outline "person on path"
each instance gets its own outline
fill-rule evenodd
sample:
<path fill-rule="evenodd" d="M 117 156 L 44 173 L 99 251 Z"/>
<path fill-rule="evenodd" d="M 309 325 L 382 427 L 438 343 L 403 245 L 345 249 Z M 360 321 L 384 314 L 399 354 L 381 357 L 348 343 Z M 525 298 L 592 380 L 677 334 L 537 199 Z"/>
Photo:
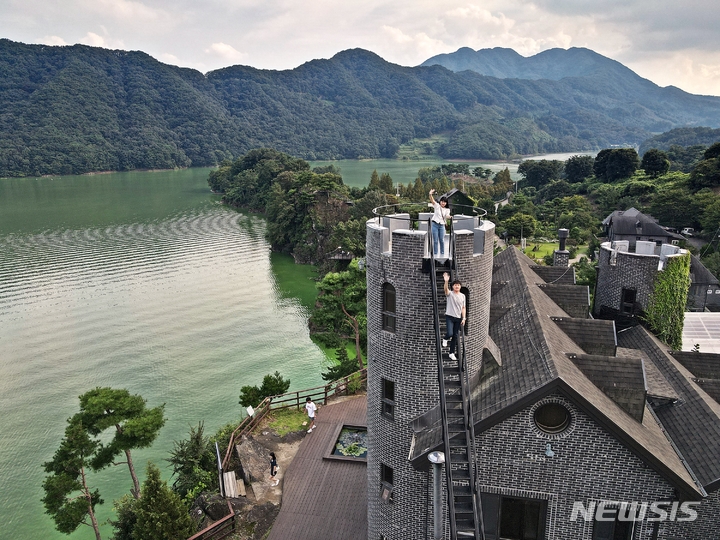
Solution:
<path fill-rule="evenodd" d="M 313 402 L 310 397 L 306 397 L 306 403 L 305 407 L 309 418 L 309 428 L 307 432 L 310 433 L 312 432 L 315 426 L 315 418 L 317 407 Z"/>
<path fill-rule="evenodd" d="M 270 455 L 271 460 L 270 461 L 270 482 L 272 486 L 277 486 L 279 483 L 279 479 L 275 478 L 278 470 L 277 460 L 274 452 L 271 452 Z"/>
<path fill-rule="evenodd" d="M 429 192 L 430 200 L 434 209 L 434 213 L 431 219 L 431 231 L 433 242 L 433 248 L 435 256 L 442 256 L 445 250 L 444 241 L 446 220 L 450 217 L 450 209 L 447 207 L 448 201 L 446 197 L 441 197 L 439 201 L 435 201 L 433 195 L 436 191 L 432 188 Z"/>
<path fill-rule="evenodd" d="M 457 360 L 455 353 L 457 345 L 459 331 L 461 326 L 464 326 L 466 319 L 466 300 L 465 296 L 461 291 L 461 282 L 458 280 L 454 280 L 451 285 L 451 290 L 448 285 L 450 276 L 446 271 L 443 275 L 444 281 L 444 290 L 446 297 L 446 333 L 443 339 L 443 347 L 447 347 L 450 340 L 450 349 L 449 358 L 453 360 Z"/>

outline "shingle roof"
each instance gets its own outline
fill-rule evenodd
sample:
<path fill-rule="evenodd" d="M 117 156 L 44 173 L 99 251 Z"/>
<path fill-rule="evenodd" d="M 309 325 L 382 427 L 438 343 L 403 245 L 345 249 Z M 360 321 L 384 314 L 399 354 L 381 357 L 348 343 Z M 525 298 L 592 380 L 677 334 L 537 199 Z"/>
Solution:
<path fill-rule="evenodd" d="M 273 525 L 268 540 L 359 540 L 367 538 L 367 467 L 365 462 L 330 460 L 323 457 L 334 446 L 339 429 L 342 425 L 366 426 L 367 408 L 366 395 L 323 407 L 316 416 L 316 426 L 312 434 L 308 433 L 284 475 L 282 503 L 280 512 Z"/>
<path fill-rule="evenodd" d="M 618 342 L 621 346 L 644 351 L 678 395 L 678 401 L 675 405 L 658 408 L 655 412 L 663 426 L 702 485 L 708 486 L 720 478 L 720 405 L 703 391 L 693 380 L 693 375 L 668 353 L 667 347 L 641 327 L 634 327 L 619 333 Z"/>
<path fill-rule="evenodd" d="M 575 285 L 575 278 L 574 267 L 570 266 L 566 267 L 544 266 L 531 264 L 530 268 L 538 275 L 545 284 L 554 284 Z"/>
<path fill-rule="evenodd" d="M 538 285 L 554 302 L 572 317 L 581 318 L 587 317 L 589 313 L 590 301 L 590 292 L 588 286 L 571 285 L 561 284 L 547 284 L 543 283 Z"/>
<path fill-rule="evenodd" d="M 600 389 L 568 357 L 586 354 L 552 319 L 569 317 L 536 284 L 542 283 L 541 274 L 556 280 L 565 269 L 555 268 L 553 272 L 537 269 L 550 267 L 536 267 L 531 260 L 515 248 L 511 247 L 498 254 L 493 282 L 507 282 L 492 299 L 492 304 L 511 307 L 490 329 L 490 335 L 502 352 L 503 364 L 497 375 L 483 382 L 473 394 L 473 406 L 478 430 L 486 429 L 523 407 L 535 402 L 541 396 L 560 390 L 582 409 L 683 492 L 697 496 L 701 492 L 652 413 L 644 414 L 641 424 Z M 435 426 L 416 434 L 413 458 L 418 459 L 428 450 L 440 444 L 442 439 Z"/>
<path fill-rule="evenodd" d="M 637 358 L 642 360 L 644 368 L 647 387 L 647 392 L 649 397 L 671 402 L 677 400 L 679 396 L 670 383 L 665 378 L 659 370 L 643 351 L 619 347 L 618 346 L 616 355 L 620 356 Z"/>
<path fill-rule="evenodd" d="M 715 379 L 720 379 L 720 354 L 714 353 L 707 353 L 684 351 L 673 351 L 670 354 L 696 377 L 700 378 Z"/>
<path fill-rule="evenodd" d="M 720 282 L 702 263 L 699 258 L 694 255 L 691 255 L 691 266 L 690 270 L 691 282 L 694 284 L 718 285 Z"/>
<path fill-rule="evenodd" d="M 574 342 L 580 346 L 585 353 L 612 356 L 616 354 L 616 349 L 617 345 L 614 321 L 589 319 L 582 319 L 567 317 L 552 317 L 552 319 Z"/>
<path fill-rule="evenodd" d="M 569 357 L 593 383 L 634 418 L 639 422 L 642 422 L 644 413 L 646 396 L 646 385 L 642 359 L 629 357 L 590 355 L 582 354 L 580 355 L 569 355 Z"/>

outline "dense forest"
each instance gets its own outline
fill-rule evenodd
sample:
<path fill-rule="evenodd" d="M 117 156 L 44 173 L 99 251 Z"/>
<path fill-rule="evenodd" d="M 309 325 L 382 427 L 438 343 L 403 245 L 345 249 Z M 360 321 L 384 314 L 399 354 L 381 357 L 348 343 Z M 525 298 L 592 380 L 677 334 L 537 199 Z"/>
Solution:
<path fill-rule="evenodd" d="M 313 60 L 291 70 L 275 71 L 236 66 L 207 73 L 162 64 L 144 53 L 95 48 L 81 45 L 57 47 L 24 44 L 2 39 L 0 43 L 0 176 L 71 174 L 99 171 L 215 165 L 259 147 L 272 147 L 305 160 L 395 156 L 403 149 L 410 148 L 409 157 L 505 159 L 511 156 L 551 152 L 591 150 L 618 145 L 637 145 L 656 133 L 690 125 L 720 126 L 720 98 L 691 95 L 672 88 L 662 89 L 628 71 L 581 73 L 558 80 L 498 78 L 467 71 L 456 73 L 438 65 L 409 68 L 389 63 L 372 53 L 358 49 L 344 51 L 327 60 Z M 596 62 L 618 64 L 597 54 Z"/>

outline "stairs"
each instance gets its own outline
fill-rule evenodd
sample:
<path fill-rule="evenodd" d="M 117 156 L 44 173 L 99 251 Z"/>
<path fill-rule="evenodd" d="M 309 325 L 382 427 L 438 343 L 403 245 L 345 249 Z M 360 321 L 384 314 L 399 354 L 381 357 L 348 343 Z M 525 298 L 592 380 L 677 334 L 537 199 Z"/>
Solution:
<path fill-rule="evenodd" d="M 434 269 L 430 273 L 433 288 L 434 314 L 439 372 L 440 399 L 442 411 L 448 510 L 452 540 L 467 538 L 483 539 L 475 474 L 476 467 L 474 459 L 474 426 L 470 420 L 472 412 L 469 396 L 469 383 L 465 363 L 463 331 L 459 333 L 456 354 L 457 360 L 451 360 L 448 355 L 450 349 L 443 349 L 441 340 L 445 333 L 445 301 L 443 272 L 449 271 L 444 267 L 435 267 L 435 261 L 431 260 Z"/>

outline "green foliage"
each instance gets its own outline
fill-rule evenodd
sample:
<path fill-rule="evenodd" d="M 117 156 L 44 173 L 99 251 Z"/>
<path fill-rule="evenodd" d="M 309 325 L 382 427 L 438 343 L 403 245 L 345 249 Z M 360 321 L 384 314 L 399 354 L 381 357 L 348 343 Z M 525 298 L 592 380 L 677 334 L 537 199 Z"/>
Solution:
<path fill-rule="evenodd" d="M 361 390 L 363 386 L 362 378 L 360 373 L 353 373 L 349 378 L 348 383 L 347 390 L 349 394 L 354 394 Z"/>
<path fill-rule="evenodd" d="M 594 172 L 596 177 L 608 183 L 613 183 L 621 179 L 630 177 L 638 169 L 639 163 L 639 157 L 635 148 L 618 148 L 616 149 L 605 149 L 600 151 L 595 158 L 594 167 Z"/>
<path fill-rule="evenodd" d="M 76 416 L 78 421 L 83 425 L 90 435 L 99 436 L 107 430 L 112 430 L 112 437 L 109 442 L 99 444 L 91 463 L 93 469 L 99 470 L 114 464 L 116 457 L 123 453 L 129 456 L 131 450 L 149 447 L 154 441 L 165 422 L 164 405 L 150 409 L 146 408 L 146 401 L 139 395 L 131 395 L 127 389 L 114 389 L 106 387 L 98 387 L 80 396 L 80 411 Z M 135 495 L 139 497 L 139 483 L 132 463 L 128 458 L 127 462 L 135 487 Z"/>
<path fill-rule="evenodd" d="M 44 496 L 42 500 L 46 513 L 53 519 L 57 530 L 65 534 L 71 534 L 82 524 L 87 524 L 86 519 L 90 518 L 97 538 L 99 538 L 99 531 L 95 515 L 95 507 L 103 502 L 97 489 L 93 490 L 88 486 L 86 478 L 90 463 L 97 449 L 99 443 L 90 437 L 87 430 L 77 418 L 70 418 L 63 438 L 51 461 L 44 463 L 43 468 L 48 475 L 43 482 Z"/>
<path fill-rule="evenodd" d="M 596 264 L 591 262 L 587 257 L 582 256 L 579 261 L 571 265 L 575 268 L 576 280 L 576 285 L 588 285 L 591 295 L 594 294 L 596 279 Z"/>
<path fill-rule="evenodd" d="M 347 270 L 340 272 L 328 272 L 317 285 L 319 293 L 316 305 L 311 314 L 309 321 L 311 332 L 314 336 L 337 336 L 343 339 L 353 339 L 356 344 L 356 358 L 359 366 L 362 359 L 362 349 L 366 344 L 367 336 L 366 274 L 364 270 L 360 270 L 356 259 L 350 263 Z"/>
<path fill-rule="evenodd" d="M 684 323 L 684 313 L 690 282 L 690 254 L 667 258 L 665 267 L 656 277 L 654 288 L 643 318 L 655 335 L 675 350 L 680 350 L 682 346 L 682 331 Z"/>
<path fill-rule="evenodd" d="M 470 71 L 456 73 L 435 67 L 407 68 L 386 62 L 373 53 L 357 49 L 344 51 L 327 60 L 311 61 L 289 72 L 261 70 L 238 65 L 206 73 L 163 64 L 140 52 L 115 51 L 78 45 L 58 47 L 22 44 L 1 40 L 0 53 L 3 81 L 0 91 L 0 176 L 84 173 L 90 171 L 197 166 L 213 166 L 258 147 L 272 147 L 308 160 L 318 159 L 395 157 L 401 147 L 421 147 L 420 155 L 437 152 L 444 157 L 503 159 L 517 155 L 601 148 L 612 144 L 639 143 L 660 128 L 718 121 L 717 108 L 711 98 L 675 97 L 662 89 L 651 91 L 637 83 L 637 77 L 626 71 L 608 77 L 606 69 L 558 80 L 488 79 Z M 253 197 L 250 190 L 234 194 L 234 201 Z M 217 185 L 227 191 L 220 177 Z"/>
<path fill-rule="evenodd" d="M 506 229 L 510 237 L 519 238 L 523 237 L 526 238 L 533 236 L 537 226 L 537 220 L 528 214 L 518 213 L 503 222 Z"/>
<path fill-rule="evenodd" d="M 693 169 L 690 174 L 689 184 L 692 189 L 697 190 L 707 187 L 711 188 L 720 186 L 720 141 L 709 147 L 705 152 L 702 159 Z"/>
<path fill-rule="evenodd" d="M 239 403 L 244 407 L 250 406 L 255 407 L 261 403 L 263 399 L 267 397 L 286 393 L 290 386 L 290 380 L 282 377 L 278 371 L 275 371 L 275 374 L 266 374 L 260 387 L 246 385 L 241 388 L 240 400 Z"/>
<path fill-rule="evenodd" d="M 358 360 L 354 358 L 350 359 L 346 348 L 344 346 L 337 348 L 337 364 L 329 366 L 327 371 L 321 374 L 322 379 L 326 381 L 335 381 L 352 374 L 358 370 Z"/>
<path fill-rule="evenodd" d="M 640 167 L 649 175 L 654 178 L 662 174 L 665 174 L 670 169 L 670 161 L 666 153 L 658 149 L 652 148 L 643 155 Z"/>
<path fill-rule="evenodd" d="M 204 488 L 216 486 L 217 480 L 214 474 L 216 464 L 215 449 L 210 439 L 204 435 L 204 424 L 200 421 L 197 427 L 191 426 L 187 440 L 174 441 L 170 457 L 167 461 L 172 465 L 174 480 L 172 487 L 175 492 L 183 499 L 201 483 Z"/>
<path fill-rule="evenodd" d="M 114 528 L 114 533 L 111 540 L 134 540 L 133 533 L 134 528 L 137 521 L 136 508 L 137 499 L 127 494 L 113 502 L 113 508 L 117 517 L 115 520 L 110 519 L 109 522 Z"/>
<path fill-rule="evenodd" d="M 524 160 L 518 167 L 518 173 L 522 175 L 524 180 L 524 186 L 530 186 L 540 188 L 553 181 L 560 179 L 562 174 L 564 165 L 563 162 L 555 160 L 546 160 Z"/>
<path fill-rule="evenodd" d="M 593 171 L 594 157 L 586 155 L 577 155 L 569 158 L 565 163 L 564 171 L 567 181 L 571 183 L 578 183 L 593 175 Z"/>
<path fill-rule="evenodd" d="M 132 536 L 133 540 L 174 540 L 188 538 L 196 532 L 196 525 L 189 514 L 188 509 L 183 503 L 178 495 L 172 491 L 160 477 L 160 470 L 154 464 L 148 463 L 146 479 L 142 488 L 143 497 L 135 504 L 136 521 Z"/>

